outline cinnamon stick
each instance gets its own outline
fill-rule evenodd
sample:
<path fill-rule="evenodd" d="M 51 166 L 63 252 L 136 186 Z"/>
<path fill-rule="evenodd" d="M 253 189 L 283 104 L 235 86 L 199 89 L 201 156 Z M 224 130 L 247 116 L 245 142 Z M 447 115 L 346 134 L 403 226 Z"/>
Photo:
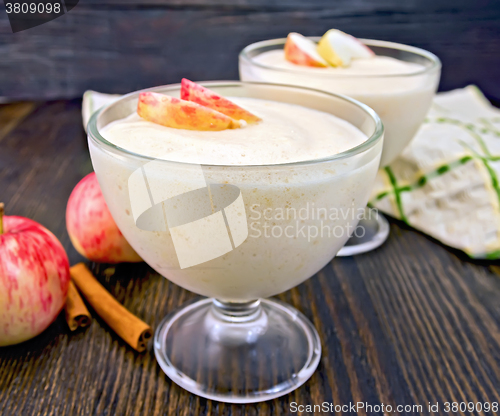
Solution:
<path fill-rule="evenodd" d="M 146 349 L 148 340 L 152 337 L 152 328 L 130 312 L 113 297 L 95 278 L 89 270 L 82 262 L 70 268 L 71 277 L 80 291 L 94 309 L 113 330 L 125 341 L 136 350 L 141 352 Z"/>
<path fill-rule="evenodd" d="M 67 298 L 65 306 L 65 313 L 67 322 L 69 327 L 72 332 L 79 328 L 89 326 L 91 322 L 91 316 L 76 287 L 72 281 L 70 281 Z"/>
<path fill-rule="evenodd" d="M 0 235 L 3 234 L 4 231 L 3 226 L 4 207 L 4 203 L 2 202 L 0 202 Z"/>

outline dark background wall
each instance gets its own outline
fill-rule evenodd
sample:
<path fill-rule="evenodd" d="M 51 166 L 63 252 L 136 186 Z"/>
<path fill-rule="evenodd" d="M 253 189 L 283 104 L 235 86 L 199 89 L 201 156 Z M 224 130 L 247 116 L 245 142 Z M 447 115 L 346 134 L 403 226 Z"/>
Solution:
<path fill-rule="evenodd" d="M 221 79 L 238 79 L 237 54 L 244 46 L 255 41 L 284 36 L 292 30 L 308 35 L 320 35 L 328 29 L 335 27 L 357 36 L 406 43 L 427 49 L 438 55 L 443 61 L 443 75 L 440 90 L 447 90 L 473 83 L 479 86 L 495 104 L 500 104 L 500 1 L 485 0 L 218 0 L 82 0 L 70 13 L 43 25 L 13 35 L 5 12 L 0 4 L 0 95 L 16 99 L 38 99 L 69 98 L 80 96 L 85 89 L 93 89 L 105 92 L 122 93 L 149 86 L 177 82 L 184 76 L 196 80 Z"/>

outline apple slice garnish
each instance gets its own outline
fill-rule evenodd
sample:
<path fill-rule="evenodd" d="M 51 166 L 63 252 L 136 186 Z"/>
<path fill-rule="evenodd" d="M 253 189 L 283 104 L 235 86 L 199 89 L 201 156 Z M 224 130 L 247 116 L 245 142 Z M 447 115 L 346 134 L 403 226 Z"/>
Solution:
<path fill-rule="evenodd" d="M 260 118 L 239 106 L 229 100 L 206 88 L 187 79 L 183 78 L 181 82 L 181 99 L 199 104 L 200 105 L 217 111 L 235 120 L 243 120 L 248 123 L 255 123 L 262 120 Z"/>
<path fill-rule="evenodd" d="M 285 59 L 295 64 L 304 66 L 315 67 L 328 67 L 327 61 L 318 53 L 316 46 L 318 46 L 311 40 L 298 33 L 293 32 L 289 33 L 284 47 Z"/>
<path fill-rule="evenodd" d="M 348 66 L 353 58 L 370 58 L 375 55 L 373 51 L 356 38 L 341 31 L 336 29 L 331 29 L 324 34 L 317 46 L 317 51 L 327 62 L 333 66 Z"/>
<path fill-rule="evenodd" d="M 191 130 L 208 131 L 217 131 L 240 127 L 239 123 L 226 115 L 212 109 L 193 102 L 184 100 L 153 92 L 144 92 L 139 95 L 137 111 L 139 115 L 146 120 L 168 127 Z"/>

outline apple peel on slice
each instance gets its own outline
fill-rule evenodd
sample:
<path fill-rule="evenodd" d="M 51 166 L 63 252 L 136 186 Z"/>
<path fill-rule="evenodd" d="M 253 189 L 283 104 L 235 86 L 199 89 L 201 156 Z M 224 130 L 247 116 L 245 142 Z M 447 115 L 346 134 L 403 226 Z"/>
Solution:
<path fill-rule="evenodd" d="M 295 64 L 304 66 L 315 67 L 327 67 L 328 65 L 327 61 L 318 53 L 315 43 L 311 40 L 298 33 L 292 32 L 289 33 L 284 47 L 285 59 Z"/>
<path fill-rule="evenodd" d="M 137 111 L 139 115 L 144 119 L 165 126 L 180 129 L 204 131 L 217 131 L 240 127 L 239 123 L 226 115 L 212 109 L 193 102 L 180 99 L 153 92 L 144 92 L 139 95 Z"/>
<path fill-rule="evenodd" d="M 337 29 L 331 29 L 324 34 L 317 46 L 317 52 L 330 64 L 337 67 L 342 66 L 348 66 L 353 58 L 370 58 L 375 55 L 373 51 L 356 38 Z"/>
<path fill-rule="evenodd" d="M 187 79 L 183 78 L 181 82 L 181 99 L 196 103 L 203 106 L 219 112 L 235 120 L 243 120 L 249 124 L 261 121 L 261 118 L 258 117 L 229 100 L 206 88 Z"/>

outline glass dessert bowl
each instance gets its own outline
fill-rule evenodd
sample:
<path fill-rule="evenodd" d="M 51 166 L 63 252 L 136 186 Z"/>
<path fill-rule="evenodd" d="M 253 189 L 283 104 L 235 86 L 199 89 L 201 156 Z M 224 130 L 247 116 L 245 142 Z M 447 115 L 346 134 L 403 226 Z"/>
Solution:
<path fill-rule="evenodd" d="M 273 39 L 252 44 L 243 49 L 239 56 L 240 79 L 244 81 L 277 83 L 315 88 L 329 92 L 346 95 L 360 101 L 375 110 L 384 124 L 385 132 L 384 145 L 381 160 L 381 167 L 385 167 L 397 157 L 413 138 L 428 112 L 439 83 L 441 64 L 437 56 L 420 48 L 385 41 L 358 39 L 375 53 L 376 63 L 369 59 L 353 60 L 353 67 L 339 68 L 321 68 L 296 65 L 285 60 L 283 49 L 287 39 Z M 386 240 L 389 232 L 389 225 L 383 216 L 373 210 L 367 209 L 365 216 L 358 225 L 362 232 L 353 236 L 339 252 L 339 257 L 363 253 L 375 249 Z M 309 37 L 315 42 L 319 41 L 320 37 Z M 386 57 L 394 59 L 388 61 Z"/>
<path fill-rule="evenodd" d="M 383 125 L 373 110 L 349 98 L 315 90 L 290 86 L 234 82 L 202 83 L 218 94 L 236 99 L 256 99 L 265 106 L 272 102 L 274 106 L 295 105 L 297 111 L 315 111 L 324 119 L 329 117 L 338 121 L 359 144 L 327 157 L 277 164 L 254 164 L 202 164 L 210 153 L 207 149 L 190 154 L 168 150 L 166 155 L 145 139 L 139 146 L 142 154 L 117 146 L 105 138 L 113 123 L 135 114 L 139 92 L 131 93 L 93 115 L 88 126 L 90 155 L 105 199 L 116 223 L 131 245 L 152 268 L 179 286 L 209 298 L 195 301 L 168 315 L 156 329 L 154 348 L 160 366 L 171 379 L 185 389 L 200 396 L 225 402 L 246 403 L 268 400 L 286 394 L 304 383 L 313 373 L 319 362 L 321 350 L 318 334 L 310 322 L 297 310 L 276 300 L 264 299 L 295 287 L 324 267 L 344 244 L 358 220 L 356 213 L 366 205 L 379 164 L 383 140 Z M 313 116 L 300 118 L 294 113 L 295 121 L 306 135 L 318 127 Z M 146 90 L 175 97 L 179 96 L 179 84 Z M 183 132 L 187 140 L 195 139 L 199 132 Z M 264 115 L 259 129 L 266 129 L 266 119 Z"/>

